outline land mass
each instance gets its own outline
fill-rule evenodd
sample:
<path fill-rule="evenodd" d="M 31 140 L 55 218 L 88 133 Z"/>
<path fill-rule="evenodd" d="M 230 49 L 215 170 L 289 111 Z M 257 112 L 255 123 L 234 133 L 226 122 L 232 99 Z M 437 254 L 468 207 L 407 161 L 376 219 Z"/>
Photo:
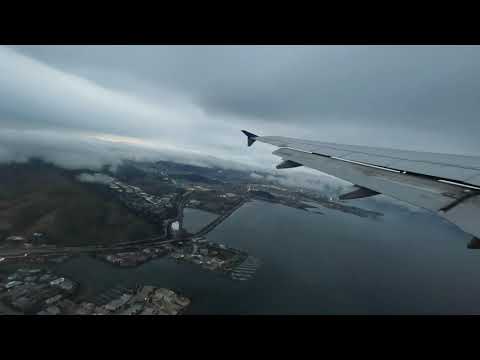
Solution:
<path fill-rule="evenodd" d="M 101 172 L 64 170 L 38 160 L 33 160 L 27 163 L 2 165 L 0 169 L 3 175 L 0 181 L 0 260 L 29 254 L 60 255 L 77 252 L 105 251 L 110 248 L 119 251 L 150 245 L 158 242 L 188 240 L 196 236 L 204 236 L 246 202 L 255 199 L 266 201 L 320 214 L 319 207 L 363 217 L 377 218 L 384 214 L 332 201 L 317 191 L 282 186 L 264 178 L 254 179 L 245 172 L 164 162 L 150 163 L 126 161 L 114 171 L 105 169 Z M 183 227 L 183 210 L 188 207 L 206 211 L 219 216 L 192 234 Z M 236 178 L 231 182 L 226 180 L 231 178 Z"/>
<path fill-rule="evenodd" d="M 114 196 L 98 189 L 99 185 L 80 182 L 75 179 L 76 173 L 64 170 L 42 162 L 33 161 L 25 164 L 12 164 L 0 166 L 0 240 L 12 235 L 20 235 L 30 240 L 35 233 L 48 234 L 43 241 L 47 244 L 74 245 L 99 244 L 112 244 L 117 242 L 138 240 L 159 233 L 159 227 L 146 221 L 146 220 L 125 208 Z"/>

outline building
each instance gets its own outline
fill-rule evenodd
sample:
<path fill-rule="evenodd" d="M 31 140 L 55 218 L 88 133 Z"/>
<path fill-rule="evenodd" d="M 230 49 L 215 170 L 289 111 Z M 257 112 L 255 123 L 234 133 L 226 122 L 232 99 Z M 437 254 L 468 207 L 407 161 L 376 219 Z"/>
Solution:
<path fill-rule="evenodd" d="M 154 289 L 154 287 L 152 286 L 143 286 L 143 287 L 139 293 L 137 294 L 141 299 L 146 300 L 147 300 L 149 296 L 153 293 Z"/>
<path fill-rule="evenodd" d="M 188 298 L 181 296 L 177 296 L 175 300 L 176 303 L 181 306 L 184 307 L 188 306 L 190 304 L 190 300 Z"/>
<path fill-rule="evenodd" d="M 67 291 L 71 291 L 73 290 L 75 286 L 73 282 L 69 280 L 65 280 L 58 286 L 63 290 Z"/>
<path fill-rule="evenodd" d="M 66 280 L 64 279 L 66 278 L 61 277 L 51 281 L 50 284 L 50 285 L 54 286 L 59 285 Z"/>
<path fill-rule="evenodd" d="M 116 311 L 118 310 L 122 307 L 130 300 L 132 296 L 128 294 L 123 294 L 120 298 L 113 300 L 105 306 L 105 309 L 109 311 Z"/>
<path fill-rule="evenodd" d="M 61 312 L 60 308 L 57 306 L 51 306 L 47 308 L 46 307 L 45 312 L 49 315 L 59 315 Z"/>
<path fill-rule="evenodd" d="M 151 307 L 148 307 L 144 309 L 140 314 L 141 315 L 155 315 L 157 314 L 157 310 L 156 309 Z"/>
<path fill-rule="evenodd" d="M 46 304 L 49 305 L 53 304 L 60 300 L 62 298 L 62 294 L 59 294 L 50 298 L 45 301 Z"/>
<path fill-rule="evenodd" d="M 86 302 L 82 302 L 79 307 L 75 310 L 75 314 L 80 315 L 87 315 L 92 314 L 95 309 L 95 304 Z"/>
<path fill-rule="evenodd" d="M 7 289 L 9 289 L 23 284 L 23 282 L 21 281 L 11 281 L 7 283 L 4 287 Z"/>
<path fill-rule="evenodd" d="M 37 244 L 43 242 L 45 239 L 45 234 L 37 232 L 34 232 L 31 239 L 32 243 Z"/>
<path fill-rule="evenodd" d="M 198 249 L 198 245 L 194 244 L 193 243 L 192 255 L 197 253 Z"/>
<path fill-rule="evenodd" d="M 179 221 L 176 221 L 171 223 L 171 227 L 172 231 L 176 232 L 180 230 L 180 225 Z"/>
<path fill-rule="evenodd" d="M 10 236 L 5 239 L 5 241 L 6 243 L 13 246 L 17 246 L 22 245 L 25 243 L 26 239 L 22 236 Z"/>
<path fill-rule="evenodd" d="M 130 307 L 129 307 L 120 313 L 120 315 L 136 315 L 140 313 L 143 309 L 145 307 L 141 304 L 135 304 Z"/>

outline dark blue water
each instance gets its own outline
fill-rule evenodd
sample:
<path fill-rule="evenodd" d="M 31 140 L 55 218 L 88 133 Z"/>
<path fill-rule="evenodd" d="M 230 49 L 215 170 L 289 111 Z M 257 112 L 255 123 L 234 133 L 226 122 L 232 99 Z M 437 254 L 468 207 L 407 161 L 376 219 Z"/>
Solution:
<path fill-rule="evenodd" d="M 171 288 L 193 299 L 189 313 L 196 314 L 431 314 L 480 313 L 480 253 L 466 249 L 468 236 L 434 216 L 393 207 L 383 207 L 369 199 L 354 203 L 368 208 L 386 211 L 385 216 L 377 221 L 322 208 L 323 215 L 305 212 L 280 205 L 259 202 L 247 203 L 213 231 L 208 238 L 246 251 L 262 260 L 262 265 L 252 280 L 237 283 L 222 275 L 204 270 L 190 264 L 178 264 L 168 259 L 153 261 L 135 269 L 119 269 L 87 257 L 81 257 L 60 265 L 58 270 L 80 281 L 92 285 L 89 292 L 98 292 L 120 283 L 126 284 L 139 282 Z"/>
<path fill-rule="evenodd" d="M 183 217 L 183 221 L 182 225 L 183 229 L 191 233 L 196 233 L 204 227 L 209 223 L 216 219 L 218 215 L 213 213 L 197 209 L 189 208 L 184 208 Z"/>

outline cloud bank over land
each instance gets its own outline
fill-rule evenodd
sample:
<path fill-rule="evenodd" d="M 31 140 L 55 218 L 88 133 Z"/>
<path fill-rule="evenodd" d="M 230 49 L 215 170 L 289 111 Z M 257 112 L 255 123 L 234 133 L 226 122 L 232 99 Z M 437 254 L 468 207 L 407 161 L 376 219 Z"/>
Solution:
<path fill-rule="evenodd" d="M 88 183 L 109 184 L 113 181 L 113 178 L 104 174 L 98 173 L 92 174 L 86 173 L 82 173 L 77 176 L 77 180 Z"/>
<path fill-rule="evenodd" d="M 269 170 L 280 160 L 271 154 L 273 147 L 259 143 L 248 149 L 240 130 L 245 129 L 264 135 L 279 135 L 310 138 L 315 140 L 405 149 L 478 155 L 480 148 L 478 144 L 480 101 L 480 48 L 476 46 L 19 46 L 0 48 L 0 161 L 24 161 L 33 155 L 67 168 L 98 168 L 107 164 L 115 166 L 124 158 L 143 160 L 172 160 L 196 165 Z M 325 182 L 337 182 L 328 177 L 301 168 L 281 172 L 287 181 L 313 185 L 315 176 Z"/>
<path fill-rule="evenodd" d="M 0 160 L 22 161 L 31 156 L 41 157 L 68 168 L 100 167 L 105 164 L 116 164 L 121 158 L 152 160 L 156 159 L 185 161 L 196 164 L 211 164 L 215 157 L 219 157 L 220 166 L 249 160 L 246 153 L 236 157 L 228 151 L 234 137 L 239 147 L 243 145 L 243 137 L 239 131 L 234 134 L 226 131 L 227 125 L 220 123 L 216 124 L 203 113 L 201 109 L 188 102 L 176 100 L 170 95 L 155 102 L 139 99 L 136 95 L 106 88 L 83 78 L 63 72 L 26 57 L 6 48 L 0 48 L 0 125 L 2 129 L 0 136 Z"/>

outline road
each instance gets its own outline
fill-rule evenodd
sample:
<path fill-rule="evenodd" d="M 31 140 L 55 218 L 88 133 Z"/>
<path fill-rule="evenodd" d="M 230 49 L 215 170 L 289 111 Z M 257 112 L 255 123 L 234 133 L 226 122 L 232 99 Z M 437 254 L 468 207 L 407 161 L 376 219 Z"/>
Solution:
<path fill-rule="evenodd" d="M 241 199 L 235 206 L 223 214 L 196 233 L 185 237 L 171 239 L 167 239 L 165 235 L 154 237 L 140 241 L 125 242 L 106 246 L 99 245 L 79 246 L 38 248 L 26 249 L 14 249 L 0 250 L 0 257 L 5 258 L 5 262 L 9 262 L 26 258 L 25 253 L 29 257 L 36 256 L 53 257 L 67 255 L 72 255 L 86 253 L 132 251 L 147 247 L 156 247 L 171 243 L 190 240 L 196 237 L 202 237 L 206 235 L 243 205 L 249 199 Z M 178 205 L 179 211 L 177 218 L 171 221 L 183 221 L 183 208 L 188 197 L 189 193 L 185 193 Z"/>
<path fill-rule="evenodd" d="M 211 231 L 222 222 L 231 215 L 239 208 L 248 200 L 242 198 L 235 206 L 220 216 L 212 222 L 207 225 L 202 229 L 196 233 L 193 235 L 197 237 L 200 236 L 204 236 L 209 232 Z"/>

